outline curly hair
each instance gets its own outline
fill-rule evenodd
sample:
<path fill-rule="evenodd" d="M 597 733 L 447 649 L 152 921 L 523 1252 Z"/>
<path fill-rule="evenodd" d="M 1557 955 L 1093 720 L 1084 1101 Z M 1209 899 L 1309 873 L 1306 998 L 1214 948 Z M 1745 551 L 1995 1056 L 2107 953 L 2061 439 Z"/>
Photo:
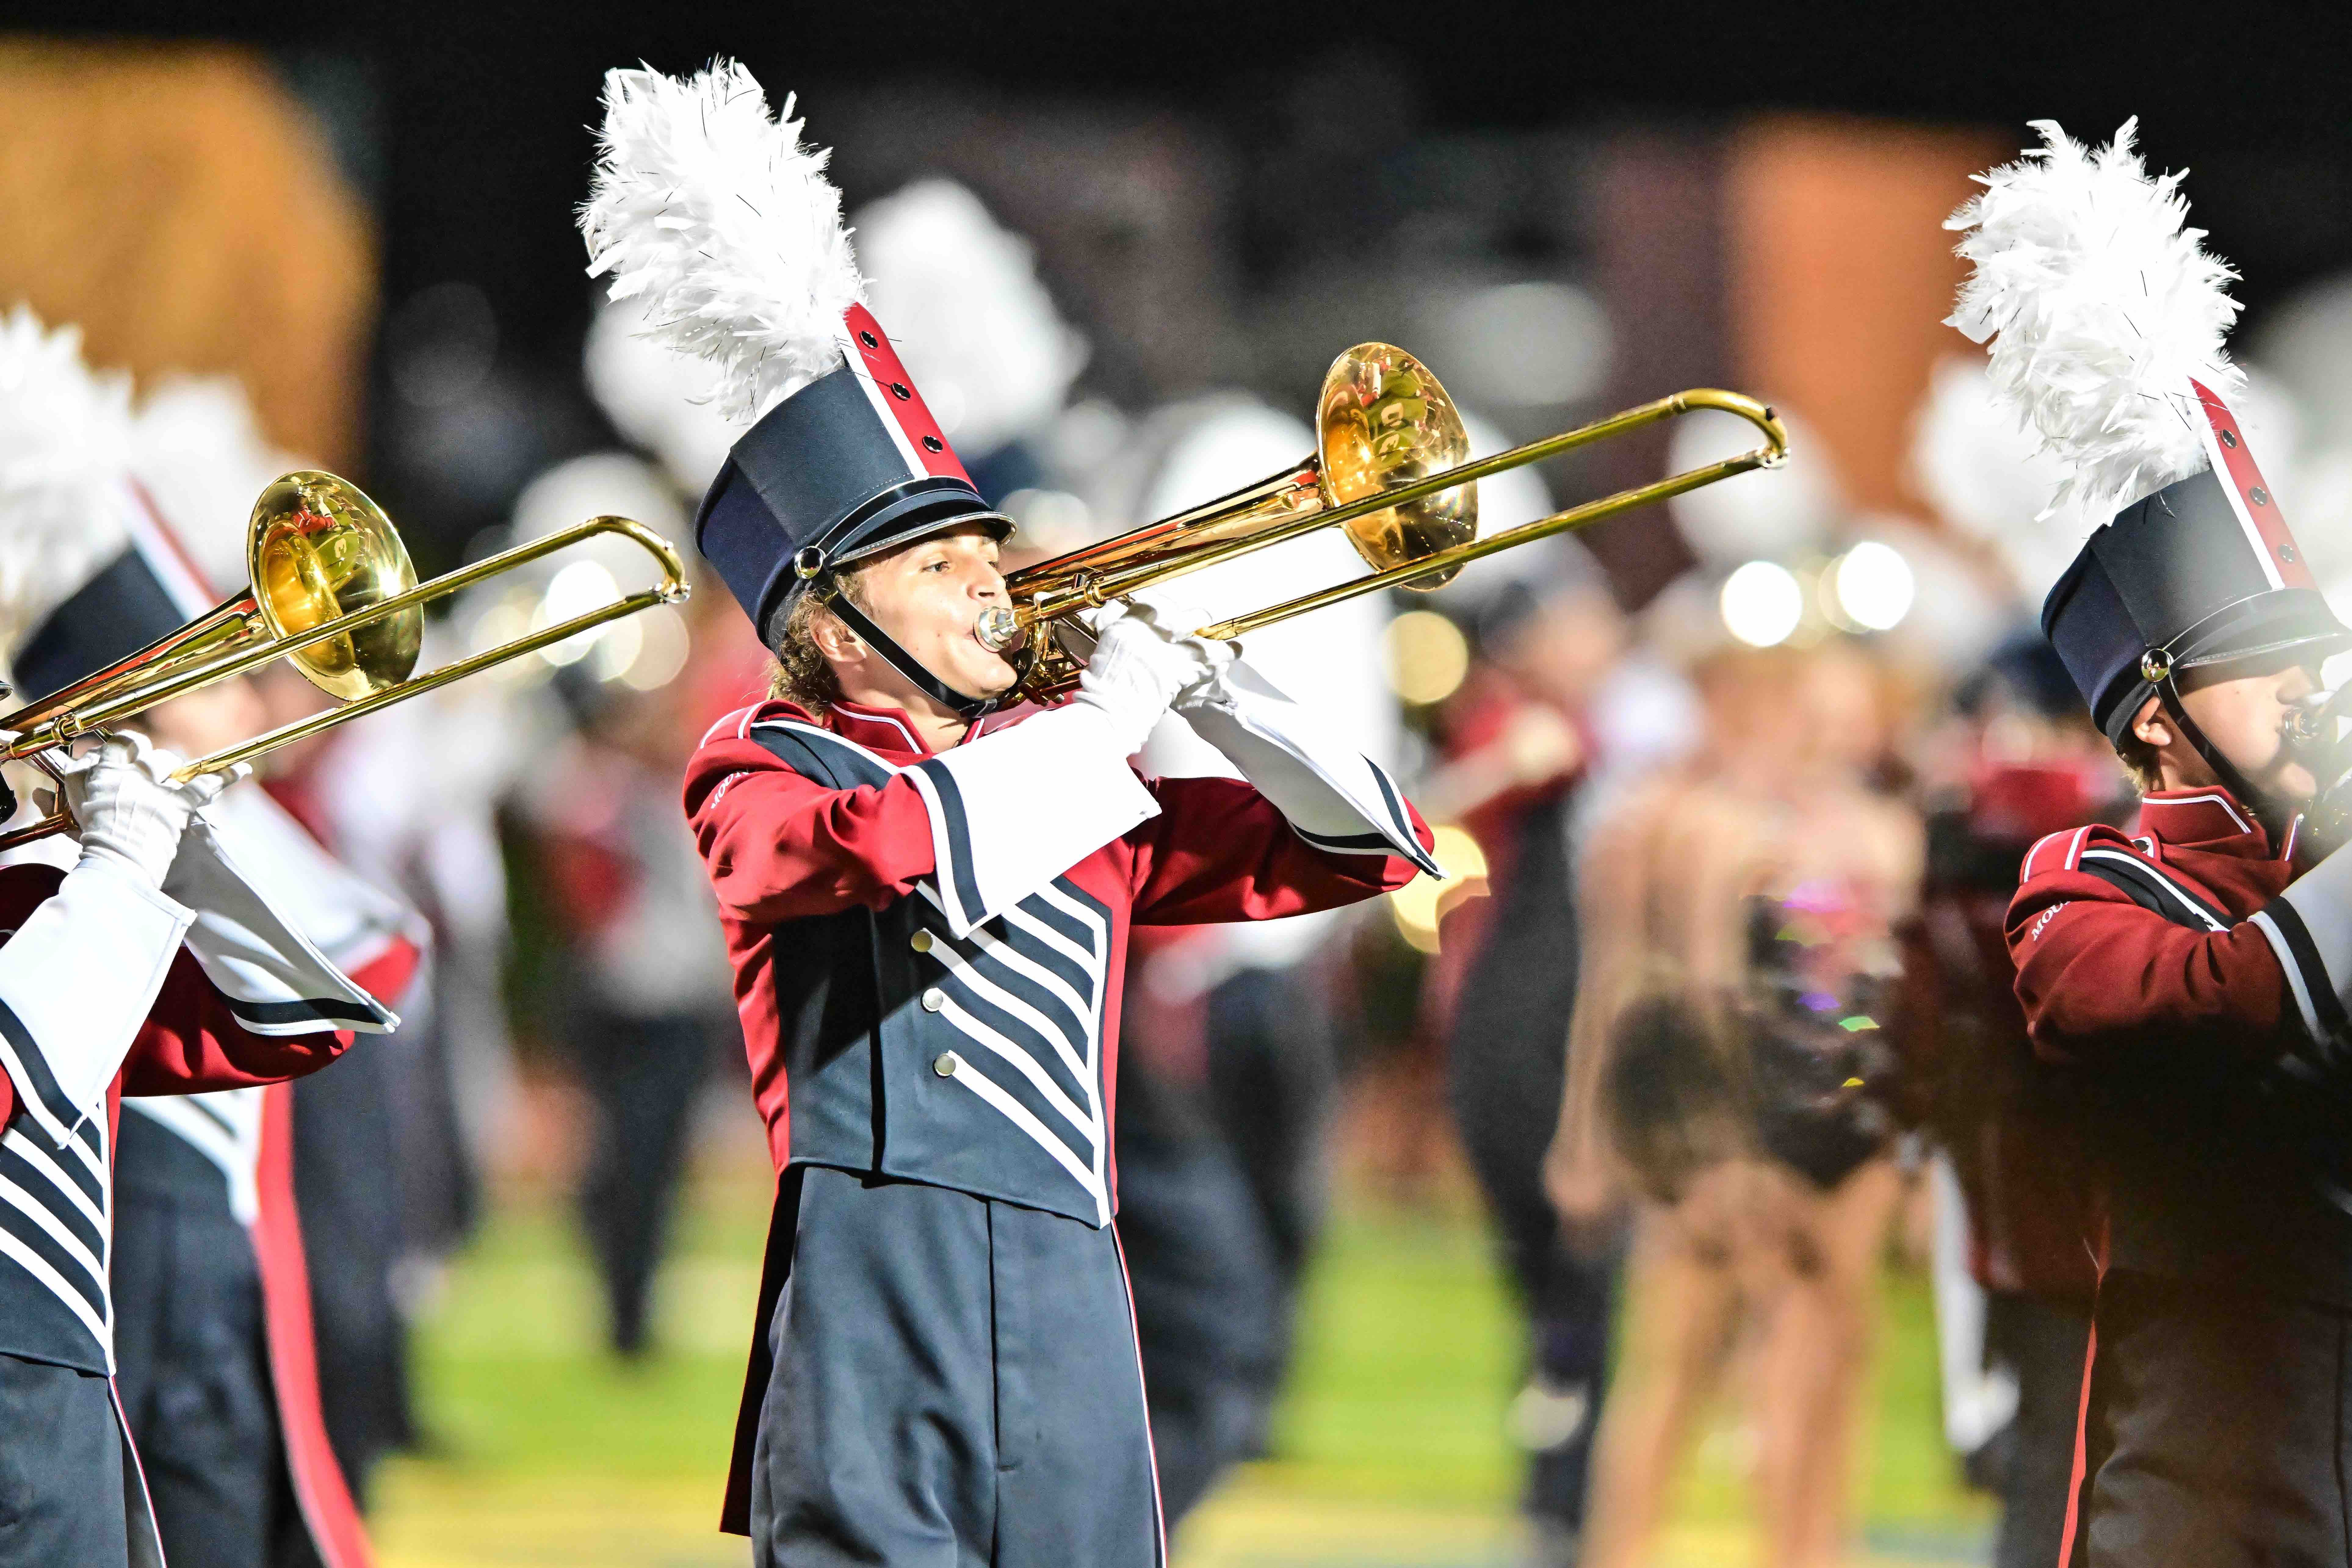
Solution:
<path fill-rule="evenodd" d="M 2126 771 L 2142 794 L 2153 793 L 2164 787 L 2160 760 L 2158 748 L 2127 731 L 2122 739 L 2115 742 L 2116 751 Z"/>
<path fill-rule="evenodd" d="M 820 713 L 843 696 L 837 677 L 813 637 L 811 628 L 815 613 L 829 605 L 836 592 L 861 611 L 871 611 L 861 571 L 838 573 L 833 584 L 796 595 L 780 621 L 772 621 L 772 632 L 768 641 L 777 659 L 770 673 L 769 691 L 772 699 L 790 701 L 813 714 Z"/>

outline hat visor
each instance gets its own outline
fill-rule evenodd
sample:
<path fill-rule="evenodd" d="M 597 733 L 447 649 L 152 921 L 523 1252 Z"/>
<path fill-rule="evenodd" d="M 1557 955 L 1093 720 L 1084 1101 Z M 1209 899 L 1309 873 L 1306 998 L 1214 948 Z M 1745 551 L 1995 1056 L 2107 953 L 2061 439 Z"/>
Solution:
<path fill-rule="evenodd" d="M 1009 517 L 984 505 L 974 494 L 934 493 L 914 496 L 878 514 L 859 530 L 856 538 L 834 552 L 831 563 L 835 569 L 851 566 L 926 538 L 974 523 L 986 528 L 1000 543 L 1011 535 L 1016 526 Z"/>
<path fill-rule="evenodd" d="M 2352 632 L 2343 626 L 2316 589 L 2283 588 L 2252 595 L 2221 609 L 2174 640 L 2169 650 L 2174 668 L 2201 668 L 2301 650 L 2321 657 L 2352 646 Z"/>

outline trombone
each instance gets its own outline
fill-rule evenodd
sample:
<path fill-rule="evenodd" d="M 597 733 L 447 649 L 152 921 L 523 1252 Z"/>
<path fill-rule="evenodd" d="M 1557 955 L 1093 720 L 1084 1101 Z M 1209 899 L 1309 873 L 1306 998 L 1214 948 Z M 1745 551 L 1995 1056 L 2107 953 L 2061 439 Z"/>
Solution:
<path fill-rule="evenodd" d="M 672 544 L 639 521 L 602 515 L 420 584 L 406 549 L 383 510 L 353 484 L 322 470 L 295 470 L 273 481 L 256 502 L 247 537 L 249 588 L 146 647 L 62 689 L 0 716 L 0 761 L 28 762 L 53 773 L 48 754 L 172 700 L 250 672 L 282 657 L 340 704 L 188 763 L 172 775 L 177 782 L 226 769 L 642 610 L 685 601 L 689 591 L 681 560 Z M 597 535 L 625 538 L 654 557 L 661 576 L 655 585 L 416 676 L 425 605 Z M 70 828 L 74 820 L 61 807 L 38 822 L 0 835 L 0 851 Z"/>
<path fill-rule="evenodd" d="M 1013 573 L 1005 583 L 1010 604 L 984 611 L 975 632 L 982 645 L 1011 657 L 1021 673 L 1013 692 L 1038 700 L 1075 689 L 1082 660 L 1042 629 L 1158 584 L 1322 528 L 1342 527 L 1371 574 L 1203 627 L 1195 635 L 1222 641 L 1347 600 L 1395 586 L 1425 591 L 1440 586 L 1472 561 L 1591 524 L 1753 469 L 1780 467 L 1787 456 L 1787 433 L 1770 407 L 1740 394 L 1705 388 L 1684 391 L 1474 462 L 1460 416 L 1440 383 L 1414 355 L 1387 343 L 1367 342 L 1341 353 L 1327 374 L 1318 400 L 1318 450 L 1294 467 L 1204 505 Z M 1479 539 L 1475 481 L 1701 409 L 1728 412 L 1758 428 L 1762 443 L 1743 453 L 1590 501 Z"/>

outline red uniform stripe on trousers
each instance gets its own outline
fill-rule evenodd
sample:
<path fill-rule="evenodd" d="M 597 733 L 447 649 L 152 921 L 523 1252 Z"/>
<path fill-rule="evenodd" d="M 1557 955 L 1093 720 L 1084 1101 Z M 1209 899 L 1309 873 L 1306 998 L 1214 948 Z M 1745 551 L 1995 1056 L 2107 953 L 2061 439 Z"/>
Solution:
<path fill-rule="evenodd" d="M 2076 1561 L 2078 1537 L 2083 1521 L 2090 1479 L 2087 1462 L 2087 1418 L 2091 1397 L 2093 1369 L 2097 1354 L 2097 1331 L 2095 1309 L 2086 1348 L 2066 1516 L 2056 1568 L 2067 1568 Z M 2080 1556 L 2087 1562 L 2086 1542 Z"/>
<path fill-rule="evenodd" d="M 265 1089 L 257 1168 L 258 1212 L 252 1232 L 261 1277 L 270 1367 L 289 1468 L 297 1504 L 327 1568 L 373 1568 L 374 1559 L 348 1485 L 328 1441 L 320 1404 L 318 1368 L 306 1264 L 292 1185 L 292 1085 L 281 1083 Z"/>

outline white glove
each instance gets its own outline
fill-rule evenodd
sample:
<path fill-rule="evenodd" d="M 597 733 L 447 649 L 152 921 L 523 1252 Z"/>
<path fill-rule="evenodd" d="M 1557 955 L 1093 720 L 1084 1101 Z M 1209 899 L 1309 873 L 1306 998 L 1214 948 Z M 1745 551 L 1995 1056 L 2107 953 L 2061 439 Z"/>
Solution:
<path fill-rule="evenodd" d="M 110 735 L 90 752 L 58 763 L 67 803 L 79 826 L 83 860 L 109 859 L 149 887 L 159 889 L 173 861 L 190 816 L 231 784 L 249 774 L 249 766 L 239 763 L 226 773 L 205 773 L 183 784 L 170 777 L 183 763 L 177 755 L 154 748 L 143 736 L 135 734 Z"/>
<path fill-rule="evenodd" d="M 1161 716 L 1182 699 L 1209 688 L 1234 656 L 1231 644 L 1207 642 L 1176 628 L 1197 626 L 1208 617 L 1192 610 L 1120 602 L 1092 613 L 1085 618 L 1097 641 L 1071 704 L 1091 706 L 1109 720 L 1114 736 L 1128 743 L 1122 756 L 1140 748 Z"/>

